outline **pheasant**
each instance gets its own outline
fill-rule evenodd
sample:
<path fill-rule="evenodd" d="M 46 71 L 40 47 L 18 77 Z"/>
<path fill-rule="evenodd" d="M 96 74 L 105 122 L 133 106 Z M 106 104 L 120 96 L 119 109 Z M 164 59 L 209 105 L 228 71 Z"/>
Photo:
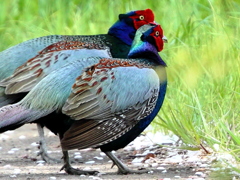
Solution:
<path fill-rule="evenodd" d="M 0 107 L 12 103 L 16 102 L 22 99 L 28 91 L 32 89 L 40 80 L 52 71 L 62 66 L 68 62 L 76 60 L 76 59 L 92 56 L 126 58 L 135 33 L 138 28 L 143 25 L 154 21 L 154 13 L 149 9 L 144 10 L 132 11 L 128 13 L 119 15 L 119 20 L 109 29 L 108 34 L 85 36 L 78 35 L 74 36 L 70 36 L 54 35 L 36 38 L 24 42 L 14 46 L 4 51 L 0 52 L 0 80 L 2 80 L 1 85 L 7 88 L 0 87 Z M 40 153 L 43 159 L 48 162 L 51 160 L 47 153 L 42 125 L 38 124 L 38 128 L 40 139 Z M 19 89 L 15 84 L 19 84 L 19 81 L 28 81 L 28 85 L 21 89 Z M 33 74 L 28 74 L 32 72 L 28 70 L 32 68 L 38 68 Z M 39 66 L 39 62 L 42 62 L 41 66 Z M 34 76 L 39 77 L 34 79 Z M 31 78 L 27 77 L 31 75 Z"/>
<path fill-rule="evenodd" d="M 76 148 L 82 148 L 91 147 L 96 148 L 100 147 L 113 161 L 118 167 L 120 173 L 135 173 L 138 171 L 131 171 L 116 158 L 110 151 L 114 149 L 118 149 L 125 146 L 134 139 L 149 125 L 160 109 L 166 92 L 166 81 L 165 63 L 157 53 L 163 49 L 163 32 L 159 25 L 149 24 L 151 25 L 145 25 L 138 29 L 134 40 L 127 59 L 92 57 L 77 60 L 66 65 L 52 72 L 44 78 L 19 102 L 15 104 L 2 107 L 0 110 L 0 132 L 7 130 L 9 127 L 32 122 L 41 122 L 54 133 L 58 133 L 60 138 L 64 156 L 64 164 L 63 169 L 70 174 L 91 174 L 96 172 L 77 170 L 71 167 L 68 157 L 68 150 Z M 129 135 L 129 139 L 126 139 L 126 135 Z"/>

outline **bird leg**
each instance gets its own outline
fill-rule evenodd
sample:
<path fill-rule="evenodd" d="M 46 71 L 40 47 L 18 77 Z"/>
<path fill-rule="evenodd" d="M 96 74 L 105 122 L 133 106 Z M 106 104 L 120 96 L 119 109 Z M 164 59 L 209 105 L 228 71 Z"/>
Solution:
<path fill-rule="evenodd" d="M 48 163 L 53 162 L 59 163 L 60 161 L 56 159 L 50 157 L 47 152 L 47 147 L 45 138 L 44 133 L 43 127 L 38 123 L 37 122 L 37 127 L 40 140 L 39 142 L 40 146 L 40 150 L 37 155 L 41 155 L 42 159 Z"/>
<path fill-rule="evenodd" d="M 63 166 L 60 170 L 61 172 L 61 170 L 65 170 L 66 173 L 73 175 L 95 175 L 99 173 L 98 171 L 86 171 L 78 169 L 73 168 L 70 164 L 69 159 L 68 151 L 62 150 L 63 154 L 64 165 Z"/>
<path fill-rule="evenodd" d="M 116 165 L 118 168 L 118 174 L 140 174 L 147 173 L 150 171 L 146 169 L 142 170 L 132 170 L 130 169 L 117 158 L 112 152 L 108 151 L 105 151 L 107 152 L 103 152 L 113 161 L 113 165 Z"/>

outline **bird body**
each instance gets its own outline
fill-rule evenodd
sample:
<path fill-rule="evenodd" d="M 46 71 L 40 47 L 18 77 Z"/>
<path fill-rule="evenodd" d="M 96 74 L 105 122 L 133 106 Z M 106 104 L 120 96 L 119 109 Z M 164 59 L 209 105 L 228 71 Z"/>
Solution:
<path fill-rule="evenodd" d="M 0 87 L 0 107 L 9 104 L 17 102 L 23 98 L 27 92 L 31 90 L 38 82 L 52 71 L 61 67 L 68 63 L 77 59 L 91 56 L 108 57 L 126 58 L 136 31 L 140 27 L 143 25 L 154 21 L 154 13 L 149 9 L 144 10 L 134 11 L 124 14 L 120 14 L 118 20 L 109 30 L 107 34 L 84 36 L 80 35 L 70 36 L 54 35 L 37 38 L 29 40 L 14 46 L 0 53 L 0 80 L 3 80 L 1 85 L 5 87 Z M 48 162 L 52 160 L 48 155 L 47 152 L 43 129 L 44 123 L 42 122 L 49 122 L 49 118 L 53 118 L 56 116 L 61 119 L 64 115 L 60 116 L 55 113 L 48 115 L 35 122 L 40 122 L 37 124 L 40 140 L 40 154 L 44 160 Z M 8 131 L 19 127 L 22 123 L 13 123 L 9 120 L 8 124 L 10 124 Z M 54 128 L 54 122 L 47 126 L 56 134 L 61 130 Z M 66 132 L 65 128 L 60 132 Z M 8 130 L 3 128 L 3 131 Z"/>
<path fill-rule="evenodd" d="M 129 59 L 98 57 L 92 57 L 80 59 L 63 66 L 52 72 L 45 77 L 18 103 L 0 108 L 0 133 L 14 126 L 32 122 L 40 122 L 50 129 L 53 128 L 53 132 L 58 133 L 61 140 L 61 145 L 64 150 L 75 149 L 73 148 L 100 147 L 107 152 L 111 150 L 120 148 L 125 146 L 140 134 L 150 123 L 156 115 L 162 104 L 166 90 L 166 77 L 165 64 L 157 52 L 162 50 L 163 42 L 163 34 L 160 26 L 151 24 L 139 28 L 137 32 L 132 46 L 129 53 Z M 131 138 L 125 142 L 121 142 L 126 139 L 126 133 Z M 56 127 L 52 127 L 52 122 L 58 123 Z M 58 119 L 50 120 L 53 117 L 60 117 L 59 122 Z M 115 146 L 120 141 L 121 145 Z M 46 119 L 51 122 L 47 122 Z"/>

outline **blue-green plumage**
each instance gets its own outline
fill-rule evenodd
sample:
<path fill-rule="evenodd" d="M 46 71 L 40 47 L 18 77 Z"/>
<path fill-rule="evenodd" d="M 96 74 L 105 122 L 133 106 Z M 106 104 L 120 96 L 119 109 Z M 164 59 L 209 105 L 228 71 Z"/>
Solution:
<path fill-rule="evenodd" d="M 166 90 L 166 78 L 165 64 L 158 53 L 162 48 L 163 34 L 159 34 L 161 26 L 152 24 L 141 27 L 136 33 L 133 45 L 130 50 L 129 59 L 109 58 L 94 57 L 78 60 L 59 69 L 51 73 L 40 81 L 21 101 L 10 106 L 6 106 L 0 109 L 0 130 L 6 128 L 6 123 L 9 117 L 13 123 L 23 123 L 35 122 L 43 124 L 55 133 L 59 134 L 61 141 L 61 145 L 64 150 L 75 149 L 73 148 L 99 147 L 109 155 L 109 151 L 123 147 L 129 143 L 139 135 L 151 122 L 158 112 L 162 104 Z M 141 38 L 144 36 L 151 36 L 155 39 L 150 41 L 149 38 Z M 115 163 L 117 159 L 110 157 Z M 12 124 L 7 124 L 8 127 Z M 85 61 L 89 63 L 82 63 Z"/>
<path fill-rule="evenodd" d="M 158 113 L 162 105 L 164 100 L 167 87 L 167 81 L 164 81 L 166 82 L 161 83 L 158 99 L 155 107 L 151 114 L 146 117 L 138 122 L 133 128 L 122 136 L 115 140 L 111 142 L 101 146 L 100 145 L 100 149 L 104 152 L 116 150 L 123 148 L 131 142 L 141 133 L 145 130 L 147 126 L 151 123 Z"/>

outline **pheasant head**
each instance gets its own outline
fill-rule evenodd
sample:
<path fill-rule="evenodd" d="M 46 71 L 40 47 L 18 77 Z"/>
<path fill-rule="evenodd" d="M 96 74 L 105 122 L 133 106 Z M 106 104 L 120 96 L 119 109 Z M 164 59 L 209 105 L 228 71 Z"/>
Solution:
<path fill-rule="evenodd" d="M 130 51 L 128 55 L 128 58 L 149 58 L 154 59 L 161 62 L 160 64 L 166 64 L 160 59 L 162 58 L 158 55 L 158 51 L 159 53 L 163 48 L 165 40 L 166 42 L 166 38 L 163 34 L 163 31 L 160 25 L 149 23 L 151 24 L 144 25 L 137 30 L 136 34 L 131 47 Z"/>
<path fill-rule="evenodd" d="M 147 10 L 142 10 L 132 11 L 125 14 L 120 14 L 119 17 L 118 21 L 109 29 L 108 34 L 118 38 L 128 45 L 131 45 L 135 34 L 137 29 L 141 27 L 141 26 L 152 22 L 153 24 L 154 22 L 154 15 L 151 9 L 145 9 Z"/>

